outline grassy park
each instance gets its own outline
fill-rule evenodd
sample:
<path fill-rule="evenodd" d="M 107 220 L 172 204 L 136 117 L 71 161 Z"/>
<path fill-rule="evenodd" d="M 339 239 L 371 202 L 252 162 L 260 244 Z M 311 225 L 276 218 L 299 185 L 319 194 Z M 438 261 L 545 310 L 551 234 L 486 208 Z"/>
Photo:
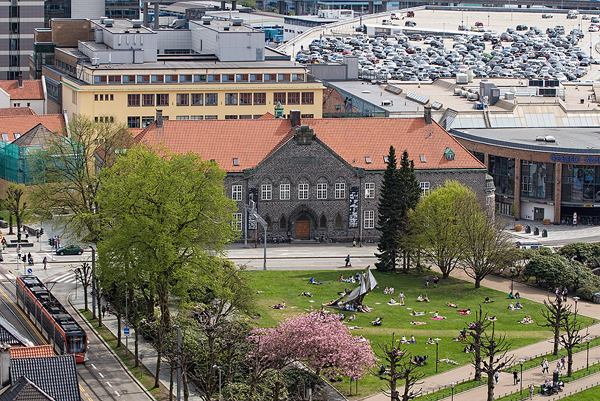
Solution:
<path fill-rule="evenodd" d="M 377 351 L 377 343 L 390 342 L 393 333 L 397 339 L 414 335 L 417 344 L 406 344 L 405 349 L 414 355 L 429 355 L 428 364 L 422 368 L 427 375 L 435 374 L 436 345 L 426 345 L 428 338 L 439 338 L 438 359 L 450 359 L 461 365 L 470 363 L 471 355 L 463 352 L 464 344 L 453 340 L 475 317 L 480 305 L 488 316 L 496 316 L 495 328 L 497 334 L 505 334 L 516 349 L 551 337 L 551 331 L 536 324 L 523 325 L 517 322 L 530 315 L 534 322 L 544 323 L 541 314 L 542 304 L 520 298 L 524 309 L 512 311 L 508 309 L 510 301 L 507 294 L 486 288 L 475 289 L 473 284 L 452 278 L 441 280 L 436 289 L 430 281 L 430 288 L 426 288 L 425 279 L 428 275 L 433 278 L 433 272 L 421 274 L 382 273 L 372 270 L 380 286 L 365 297 L 363 303 L 374 309 L 369 313 L 356 313 L 356 320 L 345 325 L 359 328 L 351 331 L 356 335 L 362 335 L 371 341 L 373 348 Z M 338 293 L 347 288 L 351 290 L 358 285 L 339 281 L 341 273 L 346 279 L 360 270 L 338 271 L 264 271 L 248 272 L 252 287 L 257 291 L 257 313 L 262 318 L 255 321 L 261 327 L 275 326 L 282 318 L 320 308 L 324 304 L 338 298 Z M 359 381 L 358 395 L 363 396 L 379 392 L 384 384 L 372 375 Z M 405 306 L 387 304 L 393 295 L 383 295 L 385 287 L 394 287 L 394 298 L 398 301 L 398 294 L 402 291 L 405 296 Z M 455 368 L 455 364 L 439 362 L 438 373 Z M 335 384 L 340 391 L 349 395 L 349 382 Z M 347 319 L 353 313 L 325 306 L 326 310 L 345 314 Z M 383 317 L 382 326 L 374 326 L 369 323 L 377 317 Z M 417 296 L 427 294 L 430 302 L 416 302 Z M 269 306 L 286 302 L 286 308 L 280 311 Z M 431 320 L 435 311 L 447 318 L 442 320 Z M 473 315 L 461 315 L 457 309 L 469 309 Z M 585 325 L 592 324 L 592 319 L 581 317 L 580 321 Z M 426 312 L 424 316 L 411 316 L 411 311 Z M 309 283 L 311 277 L 325 284 L 315 285 Z M 411 325 L 412 320 L 427 323 L 424 325 Z M 455 303 L 459 308 L 447 307 L 446 302 Z M 303 292 L 310 292 L 312 297 L 298 296 Z M 486 297 L 491 297 L 492 303 L 482 303 Z M 353 384 L 352 396 L 357 394 Z"/>

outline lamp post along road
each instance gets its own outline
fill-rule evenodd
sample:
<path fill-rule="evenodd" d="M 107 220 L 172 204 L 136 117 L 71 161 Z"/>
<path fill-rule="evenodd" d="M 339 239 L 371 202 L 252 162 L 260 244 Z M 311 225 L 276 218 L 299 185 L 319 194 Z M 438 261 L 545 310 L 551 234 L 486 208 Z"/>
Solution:
<path fill-rule="evenodd" d="M 451 401 L 453 401 L 454 389 L 454 388 L 457 383 L 454 382 L 450 383 L 450 384 L 452 391 Z"/>
<path fill-rule="evenodd" d="M 592 338 L 588 336 L 586 336 L 585 339 L 587 343 L 587 366 L 586 370 L 590 371 L 589 370 L 589 345 Z"/>
<path fill-rule="evenodd" d="M 177 324 L 173 327 L 177 329 L 177 401 L 181 401 L 181 388 L 182 380 L 181 373 L 182 375 L 181 362 L 181 329 Z"/>
<path fill-rule="evenodd" d="M 575 296 L 574 295 L 573 299 L 575 303 L 575 319 L 577 316 L 577 312 L 578 312 L 577 308 L 577 304 L 580 298 L 581 297 Z"/>
<path fill-rule="evenodd" d="M 219 366 L 215 365 L 214 364 L 213 368 L 218 370 L 219 374 L 219 401 L 223 400 L 222 399 L 221 388 L 221 368 Z"/>
<path fill-rule="evenodd" d="M 96 290 L 95 268 L 95 250 L 96 249 L 91 246 L 90 247 L 92 251 L 92 273 L 91 271 L 92 279 L 92 309 L 93 317 L 95 320 L 96 316 L 96 295 L 97 297 Z M 100 326 L 101 322 L 100 309 L 100 305 L 98 305 L 99 316 L 98 318 L 100 323 L 99 324 Z"/>
<path fill-rule="evenodd" d="M 438 371 L 438 357 L 439 341 L 442 339 L 438 338 L 435 338 L 434 340 L 436 343 L 436 374 Z"/>
<path fill-rule="evenodd" d="M 522 396 L 523 384 L 522 378 L 523 370 L 523 365 L 525 361 L 524 359 L 519 359 L 518 361 L 520 365 L 521 372 L 520 377 L 520 393 Z"/>

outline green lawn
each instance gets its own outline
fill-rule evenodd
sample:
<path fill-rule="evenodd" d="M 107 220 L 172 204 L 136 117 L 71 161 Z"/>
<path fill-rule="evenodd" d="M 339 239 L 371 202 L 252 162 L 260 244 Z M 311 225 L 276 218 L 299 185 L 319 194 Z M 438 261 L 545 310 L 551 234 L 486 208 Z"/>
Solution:
<path fill-rule="evenodd" d="M 433 280 L 428 290 L 425 286 L 425 276 L 407 275 L 396 273 L 380 273 L 374 270 L 373 274 L 379 282 L 379 287 L 366 296 L 363 303 L 374 309 L 371 313 L 357 313 L 355 322 L 347 325 L 361 327 L 352 331 L 356 336 L 361 334 L 370 339 L 375 350 L 378 342 L 389 342 L 394 332 L 397 338 L 415 336 L 418 344 L 407 344 L 406 349 L 414 355 L 429 355 L 428 365 L 422 368 L 427 375 L 435 374 L 436 345 L 426 345 L 428 337 L 440 338 L 438 353 L 439 359 L 448 358 L 462 365 L 471 362 L 470 354 L 462 352 L 464 346 L 452 339 L 474 319 L 474 314 L 481 302 L 489 316 L 496 316 L 496 333 L 506 334 L 515 349 L 551 337 L 551 332 L 534 324 L 523 325 L 516 322 L 529 314 L 535 322 L 543 322 L 540 311 L 544 305 L 522 299 L 523 309 L 519 311 L 508 311 L 509 300 L 507 294 L 485 288 L 475 289 L 473 284 L 455 279 L 440 280 L 438 288 L 433 288 Z M 320 308 L 323 304 L 339 297 L 336 293 L 344 291 L 345 287 L 352 289 L 358 285 L 339 281 L 341 273 L 346 278 L 358 270 L 338 271 L 254 271 L 247 274 L 254 290 L 264 292 L 257 294 L 257 312 L 263 318 L 255 321 L 261 327 L 273 326 L 285 316 L 293 315 Z M 364 396 L 380 391 L 384 383 L 371 376 L 359 381 L 358 396 Z M 401 290 L 405 295 L 405 306 L 388 306 L 391 296 L 383 294 L 383 288 L 394 286 L 396 299 Z M 456 303 L 459 309 L 471 308 L 473 316 L 461 315 L 456 309 L 446 306 L 446 302 Z M 438 372 L 449 370 L 457 366 L 447 363 L 438 363 Z M 335 385 L 345 394 L 349 394 L 349 381 Z M 428 295 L 431 303 L 420 303 L 416 301 L 419 294 Z M 372 326 L 369 322 L 377 317 L 384 317 L 382 326 Z M 280 311 L 269 306 L 286 301 L 287 308 Z M 448 319 L 435 321 L 430 319 L 435 311 Z M 427 312 L 425 316 L 410 316 L 411 310 Z M 326 284 L 314 285 L 308 283 L 311 277 Z M 411 320 L 426 322 L 426 325 L 410 325 Z M 482 303 L 487 295 L 495 302 L 487 304 Z M 591 325 L 592 319 L 581 318 L 582 323 Z M 303 292 L 310 292 L 314 297 L 297 296 Z M 342 312 L 348 317 L 353 312 Z M 352 396 L 357 393 L 353 385 Z M 325 307 L 328 310 L 341 311 Z"/>
<path fill-rule="evenodd" d="M 595 401 L 600 399 L 600 387 L 596 386 L 589 389 L 562 399 L 564 401 Z"/>

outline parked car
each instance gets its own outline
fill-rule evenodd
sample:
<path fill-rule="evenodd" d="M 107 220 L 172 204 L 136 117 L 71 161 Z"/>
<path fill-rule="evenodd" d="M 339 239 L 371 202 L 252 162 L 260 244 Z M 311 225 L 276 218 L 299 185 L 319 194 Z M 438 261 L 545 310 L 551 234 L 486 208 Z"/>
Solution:
<path fill-rule="evenodd" d="M 57 249 L 56 252 L 57 255 L 81 255 L 83 252 L 83 248 L 78 245 L 71 245 L 73 244 Z"/>
<path fill-rule="evenodd" d="M 406 21 L 405 24 L 405 26 L 410 27 L 415 27 L 417 25 L 415 21 Z"/>
<path fill-rule="evenodd" d="M 553 18 L 553 15 L 551 14 L 542 14 L 542 18 L 546 19 Z"/>
<path fill-rule="evenodd" d="M 406 17 L 414 17 L 415 15 L 414 11 L 408 11 L 406 15 Z"/>
<path fill-rule="evenodd" d="M 459 25 L 458 28 L 459 31 L 468 31 L 468 27 L 464 25 Z"/>
<path fill-rule="evenodd" d="M 475 26 L 479 27 L 480 26 L 484 26 L 484 24 L 482 22 L 478 21 L 475 23 Z"/>

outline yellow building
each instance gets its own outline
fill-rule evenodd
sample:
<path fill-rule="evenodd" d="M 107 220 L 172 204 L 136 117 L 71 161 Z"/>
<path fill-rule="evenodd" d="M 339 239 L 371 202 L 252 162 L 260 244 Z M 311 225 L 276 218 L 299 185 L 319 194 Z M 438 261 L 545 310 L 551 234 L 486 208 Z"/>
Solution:
<path fill-rule="evenodd" d="M 303 118 L 322 118 L 323 85 L 319 82 L 308 82 L 305 66 L 290 61 L 288 56 L 264 46 L 264 33 L 230 21 L 217 21 L 210 24 L 193 22 L 189 30 L 168 30 L 156 32 L 141 26 L 131 26 L 131 21 L 111 22 L 108 27 L 103 21 L 89 21 L 96 40 L 79 40 L 77 48 L 71 47 L 55 48 L 54 66 L 44 66 L 43 70 L 50 99 L 58 100 L 61 110 L 66 110 L 69 117 L 75 114 L 86 114 L 99 120 L 110 116 L 127 123 L 132 128 L 143 128 L 153 122 L 158 108 L 166 119 L 252 119 L 274 111 L 275 104 L 280 103 L 286 116 L 292 109 L 301 111 Z M 196 54 L 193 48 L 199 46 L 212 54 Z M 218 49 L 209 47 L 211 42 L 216 42 Z M 168 45 L 177 46 L 180 50 L 168 49 Z"/>

